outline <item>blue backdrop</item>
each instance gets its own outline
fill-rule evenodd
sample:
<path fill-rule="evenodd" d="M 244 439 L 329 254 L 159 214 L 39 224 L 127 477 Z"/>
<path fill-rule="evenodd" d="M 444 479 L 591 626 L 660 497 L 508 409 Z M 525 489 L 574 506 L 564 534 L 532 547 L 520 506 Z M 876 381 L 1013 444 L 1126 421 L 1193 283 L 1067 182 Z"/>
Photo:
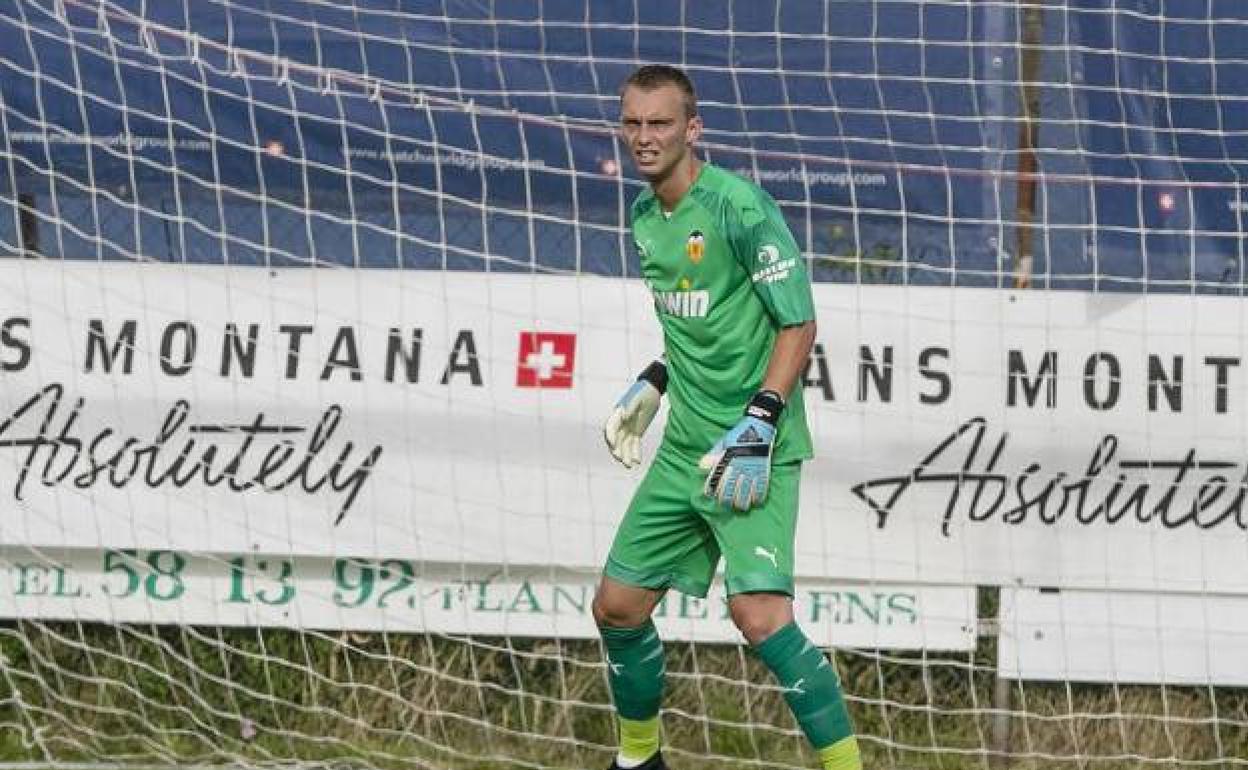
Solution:
<path fill-rule="evenodd" d="M 351 7 L 287 0 L 177 2 L 31 0 L 0 5 L 0 146 L 9 161 L 0 179 L 0 251 L 17 252 L 22 241 L 21 200 L 35 207 L 39 251 L 53 257 L 281 265 L 324 264 L 476 270 L 561 270 L 636 274 L 623 214 L 639 187 L 612 138 L 617 86 L 638 63 L 656 61 L 680 64 L 694 77 L 708 130 L 704 150 L 713 161 L 755 174 L 781 202 L 819 280 L 1007 286 L 1021 236 L 1035 252 L 1035 283 L 1075 289 L 1243 291 L 1248 167 L 1248 4 L 1238 0 L 1175 2 L 1094 0 L 1044 11 L 1035 92 L 1038 107 L 1036 216 L 1042 227 L 1019 230 L 1022 12 L 1005 3 L 739 1 L 720 3 L 513 2 L 496 4 L 489 19 L 479 3 L 358 0 Z"/>

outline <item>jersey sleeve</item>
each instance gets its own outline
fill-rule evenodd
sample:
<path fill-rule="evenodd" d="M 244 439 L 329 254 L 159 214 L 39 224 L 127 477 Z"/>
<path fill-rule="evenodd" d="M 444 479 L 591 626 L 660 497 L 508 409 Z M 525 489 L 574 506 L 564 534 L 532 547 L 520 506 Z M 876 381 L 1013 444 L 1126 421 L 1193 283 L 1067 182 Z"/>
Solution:
<path fill-rule="evenodd" d="M 777 324 L 782 327 L 796 325 L 815 319 L 811 286 L 800 250 L 778 206 L 765 191 L 760 190 L 753 198 L 735 205 L 734 252 L 758 295 Z"/>

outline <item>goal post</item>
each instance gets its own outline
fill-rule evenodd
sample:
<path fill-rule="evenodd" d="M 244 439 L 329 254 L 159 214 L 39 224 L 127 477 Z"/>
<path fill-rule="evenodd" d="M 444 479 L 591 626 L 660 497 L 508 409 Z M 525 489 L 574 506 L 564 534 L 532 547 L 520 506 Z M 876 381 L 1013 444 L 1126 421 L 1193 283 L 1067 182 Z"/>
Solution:
<path fill-rule="evenodd" d="M 794 607 L 805 632 L 833 655 L 869 768 L 1248 767 L 1248 611 L 1244 274 L 1247 9 L 1216 0 L 1186 8 L 1117 2 L 824 2 L 447 4 L 22 0 L 0 11 L 0 592 L 0 767 L 605 768 L 616 750 L 615 721 L 589 603 L 615 529 L 640 476 L 613 465 L 598 426 L 621 389 L 663 346 L 626 217 L 641 184 L 615 137 L 618 84 L 641 62 L 682 65 L 697 85 L 706 159 L 763 185 L 779 203 L 806 257 L 821 329 L 802 379 L 817 456 L 804 468 Z M 668 594 L 655 614 L 668 651 L 663 750 L 675 768 L 807 768 L 816 762 L 766 670 L 731 625 L 720 580 L 705 599 Z"/>

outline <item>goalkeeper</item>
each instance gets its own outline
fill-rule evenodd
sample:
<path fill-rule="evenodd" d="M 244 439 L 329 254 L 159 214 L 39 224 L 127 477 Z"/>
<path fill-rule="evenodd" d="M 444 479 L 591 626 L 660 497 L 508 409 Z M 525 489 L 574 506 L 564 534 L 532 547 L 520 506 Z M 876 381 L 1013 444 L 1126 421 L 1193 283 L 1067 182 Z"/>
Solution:
<path fill-rule="evenodd" d="M 801 462 L 813 456 L 798 379 L 814 342 L 815 320 L 811 291 L 799 250 L 774 200 L 755 184 L 697 158 L 693 149 L 702 129 L 692 85 L 683 71 L 655 64 L 639 69 L 626 80 L 621 95 L 621 134 L 636 165 L 649 184 L 631 206 L 631 223 L 644 277 L 652 292 L 665 341 L 665 357 L 649 365 L 618 402 L 603 430 L 613 456 L 630 468 L 640 463 L 640 440 L 666 392 L 671 407 L 662 443 L 617 532 L 592 609 L 609 657 L 609 681 L 618 717 L 621 746 L 612 768 L 665 768 L 659 749 L 659 713 L 664 677 L 663 649 L 650 615 L 667 588 L 704 598 L 723 556 L 730 614 L 745 638 L 777 678 L 800 727 L 820 754 L 823 768 L 845 770 L 862 766 L 837 676 L 829 662 L 796 625 L 793 612 L 793 553 Z"/>

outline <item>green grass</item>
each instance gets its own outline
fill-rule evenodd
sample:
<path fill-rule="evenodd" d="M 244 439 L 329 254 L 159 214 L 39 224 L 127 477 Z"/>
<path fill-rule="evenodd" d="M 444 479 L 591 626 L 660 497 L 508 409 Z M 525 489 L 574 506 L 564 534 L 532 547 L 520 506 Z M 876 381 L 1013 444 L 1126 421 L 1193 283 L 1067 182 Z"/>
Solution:
<path fill-rule="evenodd" d="M 606 767 L 615 733 L 597 642 L 376 634 L 362 635 L 271 630 L 20 623 L 0 624 L 0 761 L 67 762 L 292 764 L 297 761 L 391 768 Z M 1232 689 L 1013 684 L 1007 766 L 1022 769 L 1057 767 L 1110 769 L 1204 762 L 1203 767 L 1244 768 L 1248 763 L 1214 760 L 1248 755 L 1248 692 Z M 870 768 L 989 768 L 994 649 L 987 639 L 973 655 L 931 657 L 842 651 L 837 661 Z M 736 646 L 669 643 L 664 725 L 666 749 L 675 768 L 815 767 L 814 755 L 805 745 L 766 671 L 750 652 Z"/>

